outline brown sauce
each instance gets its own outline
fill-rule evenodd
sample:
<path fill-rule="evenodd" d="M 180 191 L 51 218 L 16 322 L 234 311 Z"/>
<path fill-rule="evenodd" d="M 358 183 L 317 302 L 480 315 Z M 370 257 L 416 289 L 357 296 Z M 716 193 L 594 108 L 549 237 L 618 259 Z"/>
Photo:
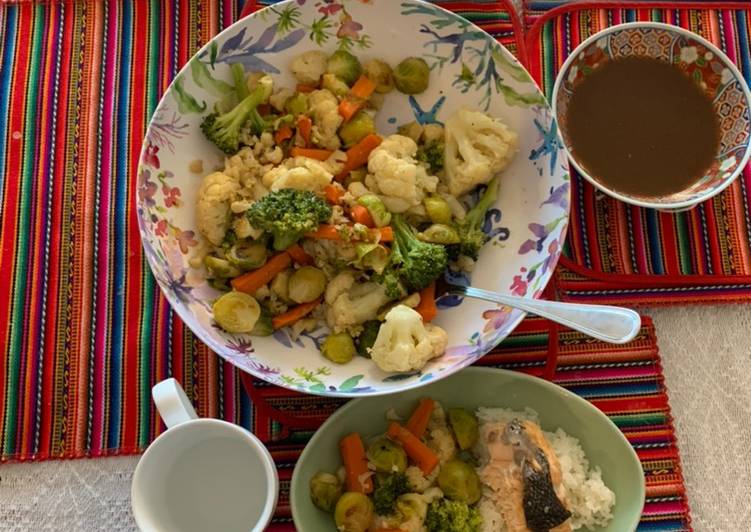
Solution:
<path fill-rule="evenodd" d="M 567 131 L 574 158 L 595 179 L 610 189 L 623 193 L 642 196 L 665 196 L 688 188 L 706 173 L 715 158 L 720 138 L 718 119 L 709 97 L 677 67 L 655 59 L 634 57 L 614 60 L 593 71 L 574 88 L 567 114 Z"/>

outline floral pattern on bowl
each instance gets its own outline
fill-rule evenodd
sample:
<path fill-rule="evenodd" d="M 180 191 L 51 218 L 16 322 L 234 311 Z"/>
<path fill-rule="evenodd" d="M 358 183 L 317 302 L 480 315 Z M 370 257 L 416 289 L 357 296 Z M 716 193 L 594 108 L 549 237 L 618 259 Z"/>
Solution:
<path fill-rule="evenodd" d="M 422 123 L 441 122 L 462 105 L 479 107 L 505 120 L 520 136 L 520 151 L 502 179 L 500 199 L 488 214 L 483 228 L 490 238 L 472 275 L 447 273 L 456 282 L 538 298 L 550 278 L 565 237 L 569 206 L 568 166 L 554 118 L 538 88 L 512 55 L 493 39 L 461 17 L 430 4 L 414 0 L 333 1 L 293 0 L 278 3 L 235 23 L 213 39 L 182 69 L 157 107 L 144 140 L 139 167 L 136 207 L 145 254 L 158 284 L 182 320 L 210 348 L 242 370 L 270 383 L 308 393 L 336 396 L 359 396 L 399 392 L 445 376 L 469 365 L 508 335 L 525 315 L 521 312 L 461 298 L 443 299 L 437 323 L 449 332 L 449 347 L 445 355 L 433 361 L 421 371 L 401 374 L 382 373 L 371 361 L 360 357 L 345 365 L 332 364 L 317 351 L 327 332 L 324 328 L 293 338 L 283 329 L 266 338 L 227 334 L 215 325 L 210 306 L 219 293 L 209 286 L 202 272 L 191 267 L 190 259 L 200 253 L 201 239 L 196 228 L 194 206 L 202 176 L 223 165 L 223 155 L 204 138 L 199 128 L 202 115 L 221 97 L 213 79 L 231 80 L 228 63 L 239 61 L 248 69 L 269 72 L 280 86 L 294 86 L 287 67 L 292 58 L 305 51 L 347 49 L 365 58 L 380 57 L 395 65 L 408 53 L 423 57 L 432 68 L 431 85 L 425 93 L 412 97 L 390 92 L 376 121 L 379 132 L 394 133 L 398 124 L 416 120 Z"/>
<path fill-rule="evenodd" d="M 566 115 L 573 89 L 593 70 L 612 60 L 625 57 L 650 57 L 675 65 L 696 83 L 712 100 L 719 119 L 721 139 L 719 149 L 714 162 L 705 175 L 687 189 L 662 198 L 646 197 L 606 192 L 619 198 L 642 206 L 668 209 L 689 207 L 718 193 L 730 184 L 745 166 L 750 154 L 751 95 L 745 82 L 737 69 L 721 51 L 700 37 L 684 29 L 660 23 L 641 22 L 623 24 L 606 29 L 583 42 L 569 57 L 559 73 L 554 92 L 555 111 L 564 141 L 568 144 Z M 601 190 L 602 186 L 572 160 L 581 174 Z"/>

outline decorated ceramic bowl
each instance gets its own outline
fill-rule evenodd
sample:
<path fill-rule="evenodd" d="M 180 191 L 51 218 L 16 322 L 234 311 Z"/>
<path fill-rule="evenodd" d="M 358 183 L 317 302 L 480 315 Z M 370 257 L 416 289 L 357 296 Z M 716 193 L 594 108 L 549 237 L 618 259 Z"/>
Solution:
<path fill-rule="evenodd" d="M 666 211 L 685 210 L 720 193 L 741 173 L 751 155 L 750 131 L 751 117 L 751 94 L 745 80 L 736 67 L 723 52 L 706 40 L 691 32 L 672 25 L 650 22 L 633 22 L 610 27 L 586 39 L 570 54 L 560 70 L 553 90 L 553 107 L 571 162 L 579 173 L 596 187 L 609 195 L 627 203 Z M 625 57 L 646 57 L 660 60 L 677 66 L 698 83 L 711 100 L 719 118 L 720 144 L 713 163 L 707 173 L 687 189 L 662 197 L 649 197 L 626 194 L 608 188 L 589 174 L 571 153 L 571 142 L 567 131 L 566 114 L 574 89 L 580 81 L 596 68 L 610 61 Z"/>
<path fill-rule="evenodd" d="M 456 297 L 442 298 L 436 323 L 447 330 L 450 342 L 446 353 L 419 371 L 400 374 L 381 372 L 371 360 L 359 357 L 345 365 L 335 365 L 321 355 L 317 347 L 328 333 L 324 328 L 292 339 L 284 328 L 267 338 L 225 333 L 215 325 L 210 306 L 218 294 L 188 261 L 200 251 L 195 212 L 197 192 L 203 175 L 223 166 L 223 155 L 204 138 L 198 124 L 217 99 L 202 75 L 208 69 L 217 78 L 231 80 L 229 62 L 242 62 L 247 70 L 271 73 L 277 86 L 294 86 L 288 66 L 293 58 L 308 50 L 352 49 L 361 59 L 380 58 L 394 65 L 407 55 L 420 55 L 432 68 L 429 90 L 412 98 L 394 91 L 388 94 L 376 122 L 380 133 L 395 133 L 397 125 L 416 120 L 422 123 L 442 122 L 462 105 L 478 108 L 504 120 L 519 136 L 520 150 L 503 174 L 498 202 L 489 212 L 483 228 L 489 237 L 472 275 L 449 275 L 451 282 L 534 298 L 539 297 L 549 280 L 560 253 L 569 213 L 569 179 L 567 162 L 551 110 L 532 79 L 510 53 L 484 32 L 452 13 L 422 1 L 295 0 L 273 5 L 232 25 L 205 45 L 177 76 L 159 104 L 149 126 L 139 164 L 137 212 L 145 254 L 160 288 L 183 321 L 217 354 L 244 371 L 273 384 L 308 393 L 336 396 L 359 396 L 391 393 L 417 387 L 455 372 L 471 364 L 507 336 L 525 316 L 523 312 Z"/>

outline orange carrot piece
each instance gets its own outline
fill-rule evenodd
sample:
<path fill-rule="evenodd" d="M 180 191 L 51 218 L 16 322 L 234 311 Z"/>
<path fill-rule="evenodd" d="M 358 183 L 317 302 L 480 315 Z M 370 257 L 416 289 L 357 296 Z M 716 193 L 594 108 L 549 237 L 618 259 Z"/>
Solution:
<path fill-rule="evenodd" d="M 352 87 L 349 94 L 354 97 L 364 100 L 368 98 L 372 95 L 376 88 L 377 84 L 365 75 L 361 75 Z"/>
<path fill-rule="evenodd" d="M 422 438 L 426 432 L 428 424 L 434 408 L 435 402 L 429 398 L 421 398 L 417 407 L 409 419 L 406 425 L 406 429 L 408 430 L 418 438 Z"/>
<path fill-rule="evenodd" d="M 264 265 L 257 269 L 244 274 L 231 280 L 231 285 L 235 290 L 253 295 L 258 289 L 268 283 L 274 278 L 276 274 L 288 267 L 292 261 L 291 256 L 286 251 L 277 254 L 270 258 Z"/>
<path fill-rule="evenodd" d="M 361 205 L 355 205 L 351 208 L 350 213 L 351 217 L 354 222 L 362 224 L 370 228 L 374 228 L 375 223 L 370 213 L 367 208 Z"/>
<path fill-rule="evenodd" d="M 375 134 L 369 134 L 352 147 L 347 150 L 346 155 L 346 159 L 341 172 L 336 177 L 337 180 L 343 180 L 351 171 L 367 164 L 369 154 L 382 142 L 381 137 Z"/>
<path fill-rule="evenodd" d="M 309 93 L 317 89 L 317 87 L 315 86 L 304 84 L 297 84 L 296 89 L 297 92 L 304 93 Z"/>
<path fill-rule="evenodd" d="M 317 230 L 306 234 L 305 236 L 311 238 L 322 240 L 343 240 L 339 230 L 336 226 L 328 224 L 320 224 Z M 373 228 L 369 230 L 370 236 L 373 240 L 378 240 L 381 242 L 388 242 L 393 241 L 393 229 L 389 226 L 379 228 Z"/>
<path fill-rule="evenodd" d="M 339 186 L 331 184 L 333 185 L 328 185 L 324 188 L 324 192 L 327 202 L 333 205 L 337 205 L 341 202 L 341 198 L 344 194 L 344 192 Z"/>
<path fill-rule="evenodd" d="M 435 294 L 436 287 L 434 282 L 427 287 L 420 291 L 420 303 L 414 308 L 422 317 L 424 322 L 431 322 L 437 315 L 437 310 Z"/>
<path fill-rule="evenodd" d="M 311 302 L 300 304 L 291 308 L 286 312 L 272 318 L 272 325 L 274 330 L 290 325 L 303 318 L 321 303 L 322 298 L 319 298 Z"/>
<path fill-rule="evenodd" d="M 277 145 L 288 139 L 292 138 L 293 134 L 292 128 L 285 124 L 280 127 L 274 134 L 274 140 Z"/>
<path fill-rule="evenodd" d="M 340 103 L 338 107 L 338 112 L 343 118 L 344 122 L 348 121 L 360 110 L 363 105 L 363 102 L 355 100 L 344 98 Z"/>
<path fill-rule="evenodd" d="M 411 432 L 396 422 L 391 422 L 388 428 L 387 435 L 392 439 L 401 443 L 406 453 L 421 470 L 426 475 L 430 474 L 438 464 L 439 460 L 436 454 Z"/>
<path fill-rule="evenodd" d="M 313 263 L 313 259 L 301 246 L 297 244 L 293 244 L 285 250 L 291 257 L 295 263 L 302 265 L 309 265 Z"/>
<path fill-rule="evenodd" d="M 393 230 L 391 226 L 385 226 L 380 228 L 372 230 L 379 233 L 380 235 L 379 241 L 384 242 L 390 242 L 394 241 L 394 235 Z"/>
<path fill-rule="evenodd" d="M 290 150 L 290 155 L 294 157 L 301 156 L 321 161 L 326 161 L 330 157 L 333 152 L 331 150 L 310 148 L 292 147 Z"/>
<path fill-rule="evenodd" d="M 348 491 L 368 494 L 373 491 L 373 485 L 372 476 L 366 476 L 370 473 L 362 439 L 358 433 L 351 433 L 343 438 L 340 442 L 340 451 L 346 474 L 346 485 Z"/>
<path fill-rule="evenodd" d="M 312 122 L 310 118 L 306 116 L 302 115 L 298 118 L 297 124 L 297 128 L 306 146 L 310 145 L 310 141 L 312 129 Z"/>

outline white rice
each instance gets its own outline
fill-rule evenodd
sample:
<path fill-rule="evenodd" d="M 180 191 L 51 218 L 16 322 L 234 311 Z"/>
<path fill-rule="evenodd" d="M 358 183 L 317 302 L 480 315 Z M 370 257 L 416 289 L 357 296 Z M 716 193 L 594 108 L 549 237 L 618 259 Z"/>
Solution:
<path fill-rule="evenodd" d="M 615 504 L 615 494 L 603 483 L 599 467 L 591 467 L 578 440 L 559 428 L 554 433 L 544 431 L 544 435 L 550 443 L 560 463 L 567 504 L 572 513 L 571 525 L 574 530 L 582 528 L 593 530 L 597 527 L 606 525 L 613 517 L 612 510 Z M 476 413 L 481 424 L 492 422 L 506 423 L 514 419 L 529 420 L 539 424 L 538 414 L 533 410 L 528 408 L 523 411 L 514 411 L 509 409 L 480 407 Z M 489 488 L 484 487 L 484 494 L 478 505 L 483 521 L 481 532 L 503 532 L 507 530 L 501 514 L 489 497 Z M 481 441 L 475 449 L 482 462 L 487 461 L 487 450 Z"/>

